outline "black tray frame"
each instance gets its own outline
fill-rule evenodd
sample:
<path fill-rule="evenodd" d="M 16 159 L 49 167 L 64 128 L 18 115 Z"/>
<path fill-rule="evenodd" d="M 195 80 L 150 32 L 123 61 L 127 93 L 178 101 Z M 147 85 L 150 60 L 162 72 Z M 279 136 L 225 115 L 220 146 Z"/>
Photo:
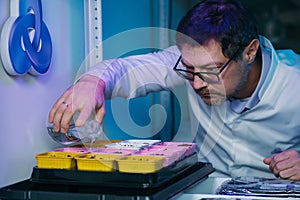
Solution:
<path fill-rule="evenodd" d="M 153 188 L 158 187 L 174 179 L 182 174 L 184 174 L 190 170 L 195 166 L 198 168 L 204 167 L 208 163 L 197 163 L 197 154 L 194 154 L 188 157 L 187 157 L 181 161 L 174 164 L 168 167 L 164 168 L 157 172 L 153 173 L 135 173 L 111 172 L 88 171 L 74 170 L 52 169 L 40 169 L 36 167 L 32 170 L 31 180 L 32 182 L 41 183 L 46 183 L 74 185 L 91 185 L 109 187 L 115 187 L 138 188 Z"/>
<path fill-rule="evenodd" d="M 166 182 L 158 187 L 152 188 L 142 188 L 138 189 L 136 188 L 106 187 L 94 185 L 86 185 L 82 184 L 78 185 L 73 185 L 49 183 L 40 183 L 34 182 L 30 179 L 5 187 L 0 189 L 0 199 L 3 200 L 65 200 L 97 200 L 101 199 L 110 200 L 117 199 L 128 200 L 132 199 L 149 200 L 161 200 L 168 199 L 172 197 L 190 186 L 207 178 L 209 174 L 215 171 L 210 163 L 198 163 L 174 178 L 170 181 Z"/>

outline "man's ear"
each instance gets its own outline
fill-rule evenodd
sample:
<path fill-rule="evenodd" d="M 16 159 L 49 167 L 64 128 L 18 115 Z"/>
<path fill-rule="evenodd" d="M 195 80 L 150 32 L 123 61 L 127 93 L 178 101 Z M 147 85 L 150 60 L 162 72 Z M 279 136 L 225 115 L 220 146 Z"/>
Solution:
<path fill-rule="evenodd" d="M 254 61 L 259 48 L 260 43 L 258 39 L 253 39 L 248 46 L 246 46 L 245 50 L 244 48 L 244 53 L 245 57 L 249 64 L 253 62 Z"/>

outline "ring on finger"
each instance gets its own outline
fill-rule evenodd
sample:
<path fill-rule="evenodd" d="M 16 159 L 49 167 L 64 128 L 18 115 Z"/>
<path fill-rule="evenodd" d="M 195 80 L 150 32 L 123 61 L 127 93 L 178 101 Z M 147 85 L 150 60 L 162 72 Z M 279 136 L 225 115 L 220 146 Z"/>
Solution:
<path fill-rule="evenodd" d="M 70 105 L 64 101 L 61 103 L 63 104 L 67 107 Z"/>

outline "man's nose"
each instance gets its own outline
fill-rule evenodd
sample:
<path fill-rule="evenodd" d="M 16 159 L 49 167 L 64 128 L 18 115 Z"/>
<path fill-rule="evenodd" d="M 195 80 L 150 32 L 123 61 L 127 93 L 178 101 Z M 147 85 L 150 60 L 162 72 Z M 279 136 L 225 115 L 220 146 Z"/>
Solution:
<path fill-rule="evenodd" d="M 206 82 L 199 77 L 197 75 L 196 77 L 195 75 L 194 80 L 192 83 L 193 88 L 196 90 L 206 87 L 207 87 L 208 83 L 207 85 L 207 82 Z"/>

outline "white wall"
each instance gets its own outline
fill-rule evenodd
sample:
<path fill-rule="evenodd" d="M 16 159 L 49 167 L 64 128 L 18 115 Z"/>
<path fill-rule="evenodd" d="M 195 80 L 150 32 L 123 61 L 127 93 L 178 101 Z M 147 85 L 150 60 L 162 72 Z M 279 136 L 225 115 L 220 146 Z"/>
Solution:
<path fill-rule="evenodd" d="M 63 91 L 73 83 L 77 70 L 80 66 L 84 58 L 84 32 L 83 23 L 84 19 L 83 12 L 83 0 L 42 0 L 43 12 L 43 19 L 47 26 L 51 35 L 53 46 L 53 52 L 51 65 L 49 70 L 45 75 L 34 76 L 27 74 L 20 76 L 9 76 L 4 69 L 0 62 L 0 109 L 1 116 L 0 121 L 0 187 L 29 178 L 31 174 L 32 169 L 35 165 L 35 154 L 50 150 L 59 147 L 47 134 L 45 126 L 48 112 L 56 99 L 60 96 Z M 10 4 L 10 0 L 0 0 L 0 32 L 5 21 L 10 15 L 9 10 Z"/>
<path fill-rule="evenodd" d="M 7 185 L 30 177 L 32 169 L 35 165 L 35 154 L 51 150 L 60 147 L 47 134 L 45 126 L 48 113 L 51 107 L 55 101 L 74 81 L 77 71 L 84 59 L 84 10 L 84 0 L 42 0 L 43 12 L 43 19 L 47 26 L 51 35 L 53 46 L 53 52 L 51 65 L 49 70 L 46 74 L 38 76 L 33 76 L 28 74 L 14 77 L 8 75 L 0 62 L 0 111 L 1 115 L 0 126 L 0 188 Z M 158 17 L 151 15 L 152 9 L 159 10 L 154 1 L 122 1 L 102 0 L 103 16 L 103 35 L 105 39 L 125 30 L 140 27 L 147 27 L 158 24 L 152 24 Z M 10 0 L 0 0 L 0 32 L 4 23 L 9 16 Z M 148 100 L 135 101 L 136 106 L 134 110 L 135 114 L 141 112 L 141 108 L 147 115 L 150 106 Z M 110 130 L 108 126 L 113 127 L 114 125 L 108 111 L 106 119 L 108 135 L 119 138 L 123 135 L 114 129 Z M 178 21 L 179 16 L 183 13 L 182 1 L 173 1 L 174 21 Z M 104 49 L 106 54 L 113 49 Z M 149 8 L 150 4 L 154 8 Z"/>

